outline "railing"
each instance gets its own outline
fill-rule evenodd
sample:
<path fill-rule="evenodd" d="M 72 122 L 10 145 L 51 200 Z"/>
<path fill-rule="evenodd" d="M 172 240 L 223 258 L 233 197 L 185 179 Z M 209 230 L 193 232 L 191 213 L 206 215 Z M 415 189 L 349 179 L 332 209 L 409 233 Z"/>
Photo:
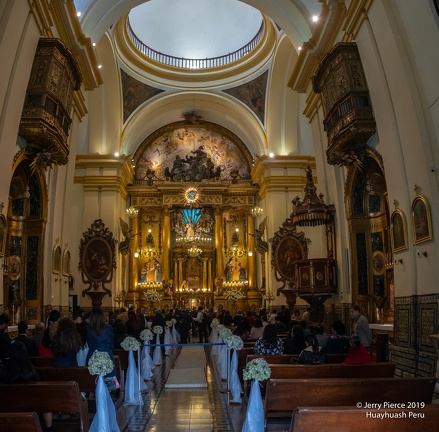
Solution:
<path fill-rule="evenodd" d="M 252 40 L 240 49 L 225 55 L 216 57 L 201 59 L 193 59 L 171 56 L 157 51 L 147 46 L 137 37 L 132 28 L 129 19 L 127 21 L 127 29 L 129 37 L 137 49 L 143 54 L 151 59 L 169 66 L 187 69 L 203 69 L 223 66 L 240 59 L 252 51 L 257 45 L 261 39 L 263 34 L 264 26 L 263 21 L 257 33 Z"/>

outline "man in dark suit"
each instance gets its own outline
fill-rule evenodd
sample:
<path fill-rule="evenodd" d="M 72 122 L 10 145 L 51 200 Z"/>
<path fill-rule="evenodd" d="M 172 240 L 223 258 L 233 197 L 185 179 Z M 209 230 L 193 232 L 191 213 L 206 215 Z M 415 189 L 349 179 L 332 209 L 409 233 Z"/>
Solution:
<path fill-rule="evenodd" d="M 20 341 L 25 345 L 27 352 L 29 356 L 37 356 L 38 354 L 38 350 L 35 341 L 29 338 L 27 334 L 28 326 L 26 322 L 27 321 L 21 321 L 18 325 L 18 329 L 19 335 L 15 338 L 13 339 L 16 341 Z"/>

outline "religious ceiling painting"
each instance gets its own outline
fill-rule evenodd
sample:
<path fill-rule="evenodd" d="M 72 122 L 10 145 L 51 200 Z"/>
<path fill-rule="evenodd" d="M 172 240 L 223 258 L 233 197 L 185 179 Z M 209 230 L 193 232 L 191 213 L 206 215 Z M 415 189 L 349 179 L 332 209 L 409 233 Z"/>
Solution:
<path fill-rule="evenodd" d="M 163 92 L 163 90 L 157 89 L 141 82 L 130 76 L 122 70 L 120 70 L 121 76 L 123 100 L 123 123 L 125 123 L 131 114 L 142 104 L 159 93 Z"/>
<path fill-rule="evenodd" d="M 264 126 L 265 122 L 265 105 L 268 76 L 268 70 L 261 75 L 248 83 L 247 83 L 240 86 L 225 90 L 224 92 L 236 98 L 248 106 Z"/>
<path fill-rule="evenodd" d="M 183 121 L 161 129 L 146 140 L 139 148 L 134 157 L 135 165 L 135 181 L 141 184 L 151 178 L 173 182 L 191 182 L 232 180 L 234 182 L 241 180 L 249 181 L 252 161 L 251 154 L 242 142 L 231 132 L 214 124 L 206 122 L 199 125 L 189 125 Z"/>

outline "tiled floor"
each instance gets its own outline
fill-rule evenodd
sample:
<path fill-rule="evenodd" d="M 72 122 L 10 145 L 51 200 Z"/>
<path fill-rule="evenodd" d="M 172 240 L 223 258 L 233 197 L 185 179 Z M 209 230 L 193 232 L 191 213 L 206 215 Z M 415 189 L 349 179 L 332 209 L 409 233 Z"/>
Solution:
<path fill-rule="evenodd" d="M 148 392 L 143 395 L 144 405 L 138 406 L 121 406 L 116 413 L 121 432 L 141 432 L 145 431 L 152 432 L 223 432 L 230 431 L 240 432 L 245 416 L 245 404 L 239 405 L 229 405 L 226 390 L 226 383 L 221 382 L 217 369 L 212 363 L 209 353 L 210 348 L 206 348 L 207 372 L 208 389 L 165 389 L 164 385 L 167 377 L 178 355 L 180 348 L 175 348 L 171 354 L 164 363 L 153 370 L 154 374 L 152 380 L 147 382 Z"/>

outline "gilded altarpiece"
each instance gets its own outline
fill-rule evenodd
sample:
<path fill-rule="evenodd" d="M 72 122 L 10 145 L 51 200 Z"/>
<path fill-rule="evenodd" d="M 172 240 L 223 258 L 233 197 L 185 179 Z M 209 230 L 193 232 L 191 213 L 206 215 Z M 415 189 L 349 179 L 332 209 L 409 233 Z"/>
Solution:
<path fill-rule="evenodd" d="M 250 177 L 251 156 L 244 144 L 228 130 L 207 122 L 191 123 L 192 120 L 200 121 L 193 113 L 186 121 L 167 126 L 154 133 L 143 142 L 134 156 L 135 174 L 133 185 L 127 187 L 131 206 L 139 209 L 138 217 L 131 219 L 132 240 L 130 258 L 130 287 L 125 300 L 125 304 L 138 303 L 148 306 L 143 294 L 146 290 L 155 289 L 160 295 L 160 301 L 153 306 L 186 308 L 201 305 L 208 307 L 242 308 L 251 306 L 257 308 L 261 306 L 261 297 L 257 289 L 254 219 L 249 210 L 254 207 L 258 186 L 252 184 Z M 228 291 L 237 289 L 242 292 L 243 298 L 233 305 L 228 299 Z"/>

